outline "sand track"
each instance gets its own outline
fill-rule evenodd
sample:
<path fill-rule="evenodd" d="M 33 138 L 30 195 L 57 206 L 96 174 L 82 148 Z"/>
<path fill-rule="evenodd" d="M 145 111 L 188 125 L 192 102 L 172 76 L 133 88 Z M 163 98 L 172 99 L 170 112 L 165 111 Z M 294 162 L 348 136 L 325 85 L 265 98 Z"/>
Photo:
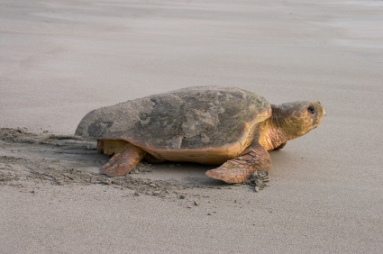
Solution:
<path fill-rule="evenodd" d="M 144 162 L 139 164 L 131 174 L 121 177 L 109 177 L 99 173 L 99 168 L 109 160 L 108 156 L 97 153 L 95 140 L 88 140 L 77 136 L 29 133 L 26 129 L 0 128 L 0 185 L 23 186 L 24 181 L 32 181 L 36 183 L 46 182 L 56 185 L 80 184 L 84 185 L 99 184 L 131 189 L 136 191 L 136 194 L 145 194 L 163 197 L 177 190 L 196 188 L 230 188 L 229 186 L 207 178 L 205 182 L 198 181 L 202 176 L 192 181 L 177 179 L 173 178 L 185 178 L 182 174 L 186 171 L 181 169 L 178 175 L 173 173 L 179 168 L 183 168 L 178 164 L 172 164 L 152 165 Z M 156 179 L 156 176 L 146 175 L 157 168 L 165 168 L 169 168 L 162 173 L 166 180 Z M 201 175 L 201 169 L 206 168 L 203 166 L 186 164 L 187 168 L 193 167 L 197 168 L 196 175 Z M 166 174 L 172 174 L 172 176 L 166 176 Z"/>
<path fill-rule="evenodd" d="M 21 184 L 21 180 L 35 181 L 36 182 L 47 181 L 55 185 L 74 184 L 103 184 L 132 189 L 139 193 L 143 193 L 151 195 L 164 195 L 175 189 L 182 189 L 192 187 L 174 180 L 167 180 L 169 181 L 145 179 L 130 176 L 110 178 L 97 172 L 99 167 L 108 160 L 108 157 L 97 153 L 94 141 L 84 139 L 74 136 L 65 136 L 45 134 L 40 135 L 27 132 L 26 129 L 1 128 L 0 131 L 0 184 L 7 184 L 16 185 Z M 135 175 L 152 170 L 150 164 L 141 163 L 135 171 Z"/>

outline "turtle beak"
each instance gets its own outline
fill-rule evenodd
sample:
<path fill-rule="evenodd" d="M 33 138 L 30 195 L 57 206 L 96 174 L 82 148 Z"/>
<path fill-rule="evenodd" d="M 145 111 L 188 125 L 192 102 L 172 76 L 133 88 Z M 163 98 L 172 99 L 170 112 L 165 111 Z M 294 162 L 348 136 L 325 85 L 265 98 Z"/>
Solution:
<path fill-rule="evenodd" d="M 326 112 L 324 107 L 323 107 L 319 101 L 318 100 L 318 104 L 322 106 L 323 114 L 323 116 L 326 116 Z"/>

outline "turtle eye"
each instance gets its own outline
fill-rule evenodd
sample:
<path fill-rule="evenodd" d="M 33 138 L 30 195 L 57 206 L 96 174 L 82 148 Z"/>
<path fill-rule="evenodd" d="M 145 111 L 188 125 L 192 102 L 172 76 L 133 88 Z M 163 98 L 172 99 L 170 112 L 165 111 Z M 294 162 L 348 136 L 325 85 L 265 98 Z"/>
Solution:
<path fill-rule="evenodd" d="M 311 114 L 315 114 L 316 110 L 314 106 L 312 105 L 310 105 L 307 109 L 307 111 Z"/>

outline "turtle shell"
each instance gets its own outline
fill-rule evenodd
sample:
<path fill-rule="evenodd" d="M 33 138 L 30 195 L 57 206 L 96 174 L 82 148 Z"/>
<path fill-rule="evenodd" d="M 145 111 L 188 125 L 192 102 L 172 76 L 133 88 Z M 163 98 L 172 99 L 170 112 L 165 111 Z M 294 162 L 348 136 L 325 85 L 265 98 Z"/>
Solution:
<path fill-rule="evenodd" d="M 97 109 L 90 112 L 83 118 L 78 126 L 75 134 L 85 137 L 92 137 L 105 140 L 112 139 L 125 140 L 139 147 L 155 156 L 174 151 L 179 155 L 187 151 L 195 151 L 215 153 L 224 153 L 227 158 L 230 149 L 234 150 L 229 157 L 236 156 L 246 148 L 252 141 L 257 124 L 270 117 L 271 113 L 271 106 L 263 97 L 251 92 L 237 88 L 213 87 L 191 87 L 128 101 L 111 106 Z"/>

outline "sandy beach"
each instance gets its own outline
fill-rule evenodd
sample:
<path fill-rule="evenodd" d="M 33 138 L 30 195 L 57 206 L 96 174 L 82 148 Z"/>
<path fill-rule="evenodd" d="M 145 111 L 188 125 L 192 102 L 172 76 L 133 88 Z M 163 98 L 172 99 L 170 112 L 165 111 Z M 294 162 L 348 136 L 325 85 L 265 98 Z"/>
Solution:
<path fill-rule="evenodd" d="M 371 0 L 361 1 L 281 1 L 130 1 L 72 1 L 56 0 L 52 1 L 0 0 L 0 253 L 383 253 L 383 110 L 383 2 Z M 273 166 L 267 188 L 257 193 L 247 184 L 228 185 L 209 178 L 204 174 L 211 166 L 172 163 L 154 164 L 143 163 L 128 177 L 115 179 L 100 175 L 99 169 L 109 158 L 96 152 L 96 142 L 73 136 L 78 123 L 85 114 L 94 109 L 145 96 L 196 85 L 201 86 L 234 86 L 260 94 L 274 104 L 299 100 L 320 100 L 327 114 L 319 127 L 305 136 L 287 143 L 283 150 L 270 152 Z"/>

